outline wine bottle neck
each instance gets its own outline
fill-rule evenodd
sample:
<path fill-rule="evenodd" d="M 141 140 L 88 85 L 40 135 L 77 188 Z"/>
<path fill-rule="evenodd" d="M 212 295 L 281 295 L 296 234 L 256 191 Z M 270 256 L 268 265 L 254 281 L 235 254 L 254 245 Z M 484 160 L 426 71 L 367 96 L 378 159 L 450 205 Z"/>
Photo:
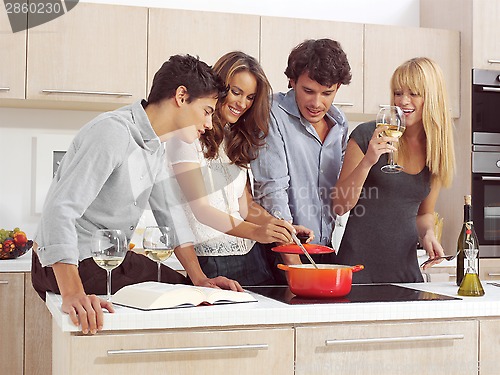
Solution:
<path fill-rule="evenodd" d="M 466 205 L 468 204 L 464 205 L 464 222 L 467 223 L 467 222 L 472 224 L 472 209 L 471 205 Z"/>

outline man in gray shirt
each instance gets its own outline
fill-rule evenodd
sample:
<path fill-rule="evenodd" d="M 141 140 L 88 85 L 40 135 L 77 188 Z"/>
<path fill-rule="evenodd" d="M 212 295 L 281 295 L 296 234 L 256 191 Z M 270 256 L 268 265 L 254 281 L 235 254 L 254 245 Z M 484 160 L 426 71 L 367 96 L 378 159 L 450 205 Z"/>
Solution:
<path fill-rule="evenodd" d="M 212 129 L 212 117 L 218 97 L 225 94 L 224 84 L 208 65 L 193 56 L 171 56 L 155 75 L 148 101 L 143 100 L 111 112 L 102 114 L 84 126 L 75 137 L 60 165 L 47 195 L 35 241 L 38 246 L 33 254 L 32 271 L 33 286 L 43 299 L 48 291 L 62 294 L 62 308 L 76 325 L 81 324 L 82 333 L 96 333 L 103 325 L 103 307 L 113 313 L 112 304 L 99 298 L 95 294 L 105 294 L 106 271 L 97 266 L 91 257 L 91 238 L 96 229 L 121 229 L 129 239 L 148 203 L 159 225 L 175 225 L 179 244 L 193 245 L 194 238 L 178 203 L 170 192 L 165 165 L 165 151 L 162 143 L 173 135 L 190 144 L 207 129 Z M 113 291 L 132 283 L 157 280 L 156 263 L 141 255 L 129 251 L 123 263 L 113 271 Z M 189 279 L 163 265 L 162 282 L 189 283 Z M 236 289 L 233 281 L 225 278 L 209 279 L 205 277 L 202 285 Z M 189 274 L 202 272 L 177 248 L 176 253 Z"/>
<path fill-rule="evenodd" d="M 339 43 L 330 39 L 307 40 L 295 47 L 290 54 L 285 72 L 291 89 L 286 93 L 278 93 L 274 95 L 269 130 L 265 145 L 260 149 L 258 158 L 251 163 L 251 169 L 254 176 L 254 195 L 257 201 L 270 212 L 278 209 L 285 219 L 313 230 L 315 235 L 314 243 L 330 246 L 335 220 L 335 215 L 332 209 L 332 193 L 339 174 L 348 140 L 348 123 L 344 114 L 332 104 L 340 86 L 349 84 L 351 79 L 350 67 L 346 56 Z M 276 270 L 275 264 L 277 260 L 273 253 L 267 251 L 271 265 L 276 272 L 277 282 L 286 283 L 281 271 Z M 334 255 L 316 257 L 317 262 L 334 263 Z M 286 262 L 299 262 L 298 258 L 291 257 Z"/>

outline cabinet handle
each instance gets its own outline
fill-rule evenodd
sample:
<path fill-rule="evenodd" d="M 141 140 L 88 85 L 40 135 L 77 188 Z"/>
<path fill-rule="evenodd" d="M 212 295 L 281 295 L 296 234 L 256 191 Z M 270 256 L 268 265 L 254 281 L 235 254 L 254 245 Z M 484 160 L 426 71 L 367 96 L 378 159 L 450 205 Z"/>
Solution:
<path fill-rule="evenodd" d="M 143 349 L 117 350 L 108 350 L 107 352 L 108 356 L 119 355 L 149 354 L 168 353 L 190 352 L 205 351 L 213 351 L 236 350 L 267 350 L 269 346 L 268 344 L 250 344 L 248 345 L 217 346 L 197 347 L 173 348 Z"/>
<path fill-rule="evenodd" d="M 496 87 L 482 87 L 482 91 L 489 92 L 500 92 L 500 88 Z"/>
<path fill-rule="evenodd" d="M 116 96 L 121 97 L 123 96 L 130 97 L 134 95 L 130 93 L 112 92 L 91 91 L 79 90 L 65 90 L 49 89 L 45 89 L 41 91 L 42 93 L 51 94 L 68 94 L 89 95 L 93 95 L 112 96 Z"/>
<path fill-rule="evenodd" d="M 500 60 L 492 59 L 490 59 L 489 58 L 488 63 L 495 64 L 500 64 Z"/>
<path fill-rule="evenodd" d="M 500 273 L 488 273 L 487 275 L 492 277 L 496 277 L 500 276 Z"/>
<path fill-rule="evenodd" d="M 0 91 L 10 91 L 10 88 L 8 87 L 0 87 Z"/>
<path fill-rule="evenodd" d="M 385 343 L 412 342 L 419 341 L 434 341 L 455 340 L 464 339 L 464 334 L 444 334 L 442 335 L 416 336 L 398 337 L 377 338 L 355 339 L 325 340 L 325 346 L 329 346 L 349 344 L 362 344 Z"/>
<path fill-rule="evenodd" d="M 0 280 L 0 285 L 6 285 L 10 282 L 9 281 L 5 280 Z"/>
<path fill-rule="evenodd" d="M 481 179 L 484 181 L 500 181 L 500 177 L 498 176 L 481 176 Z"/>
<path fill-rule="evenodd" d="M 337 102 L 339 103 L 334 102 L 333 104 L 337 106 L 353 107 L 354 105 L 354 103 L 344 102 Z"/>
<path fill-rule="evenodd" d="M 388 104 L 381 104 L 380 103 L 379 108 L 389 107 L 392 105 Z"/>

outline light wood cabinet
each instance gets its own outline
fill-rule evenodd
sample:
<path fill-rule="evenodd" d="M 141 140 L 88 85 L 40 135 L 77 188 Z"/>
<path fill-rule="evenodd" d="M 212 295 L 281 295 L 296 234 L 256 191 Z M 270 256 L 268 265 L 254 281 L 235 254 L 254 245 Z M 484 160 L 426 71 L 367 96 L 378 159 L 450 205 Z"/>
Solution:
<path fill-rule="evenodd" d="M 2 10 L 0 13 L 0 50 L 3 51 L 0 67 L 0 100 L 5 99 L 25 99 L 25 83 L 26 61 L 26 30 L 13 33 L 8 18 L 7 13 Z"/>
<path fill-rule="evenodd" d="M 472 25 L 473 45 L 472 52 L 473 66 L 476 68 L 497 70 L 500 69 L 500 44 L 498 38 L 500 34 L 500 0 L 482 0 L 480 1 L 471 1 L 472 9 Z"/>
<path fill-rule="evenodd" d="M 288 80 L 284 73 L 286 68 L 289 54 L 295 46 L 307 39 L 329 38 L 338 41 L 347 55 L 352 74 L 352 80 L 349 85 L 341 87 L 336 96 L 334 103 L 346 113 L 363 113 L 363 24 L 315 20 L 263 16 L 261 23 L 261 63 L 275 92 L 287 92 Z"/>
<path fill-rule="evenodd" d="M 25 311 L 24 332 L 24 374 L 29 375 L 46 375 L 51 373 L 52 369 L 52 317 L 44 302 L 35 291 L 32 285 L 30 273 L 25 273 L 24 307 Z"/>
<path fill-rule="evenodd" d="M 24 354 L 24 323 L 25 319 L 24 308 L 24 275 L 21 273 L 0 273 L 0 317 L 1 321 L 0 326 L 0 374 L 23 374 Z"/>
<path fill-rule="evenodd" d="M 344 374 L 360 374 L 364 375 L 377 374 L 473 374 L 478 375 L 478 321 L 457 320 L 452 322 L 431 321 L 408 323 L 337 324 L 328 326 L 296 327 L 296 374 L 331 374 L 339 371 Z"/>
<path fill-rule="evenodd" d="M 147 38 L 148 8 L 81 3 L 65 15 L 29 30 L 27 76 L 27 98 L 32 100 L 112 103 L 117 105 L 130 103 L 145 96 L 146 92 Z"/>
<path fill-rule="evenodd" d="M 480 280 L 500 280 L 500 259 L 496 258 L 497 259 L 482 258 L 484 259 L 479 259 L 479 274 Z"/>
<path fill-rule="evenodd" d="M 206 330 L 202 331 L 184 330 L 172 332 L 161 331 L 117 334 L 100 333 L 94 336 L 87 336 L 64 333 L 54 324 L 53 333 L 54 346 L 53 365 L 53 374 L 70 374 L 74 375 L 94 373 L 104 373 L 111 374 L 123 372 L 127 373 L 192 375 L 198 373 L 218 375 L 223 374 L 293 374 L 294 370 L 294 328 L 280 328 L 228 330 Z"/>
<path fill-rule="evenodd" d="M 198 56 L 209 65 L 213 65 L 223 54 L 235 50 L 243 51 L 259 60 L 260 16 L 235 14 L 167 9 L 150 8 L 149 13 L 148 70 L 148 92 L 149 92 L 154 75 L 164 62 L 168 60 L 171 55 L 180 54 L 190 54 L 194 56 Z"/>
<path fill-rule="evenodd" d="M 416 57 L 428 57 L 436 61 L 443 71 L 446 83 L 452 114 L 454 118 L 460 117 L 460 34 L 456 31 L 424 28 L 417 28 L 394 26 L 376 25 L 366 24 L 365 29 L 364 68 L 364 113 L 377 113 L 381 105 L 388 104 L 391 96 L 390 87 L 390 79 L 395 69 L 406 60 Z"/>
<path fill-rule="evenodd" d="M 498 355 L 500 352 L 500 319 L 482 319 L 479 324 L 480 329 L 479 333 L 480 341 L 480 355 L 479 359 L 480 367 L 480 375 L 498 375 L 499 371 L 498 359 Z"/>

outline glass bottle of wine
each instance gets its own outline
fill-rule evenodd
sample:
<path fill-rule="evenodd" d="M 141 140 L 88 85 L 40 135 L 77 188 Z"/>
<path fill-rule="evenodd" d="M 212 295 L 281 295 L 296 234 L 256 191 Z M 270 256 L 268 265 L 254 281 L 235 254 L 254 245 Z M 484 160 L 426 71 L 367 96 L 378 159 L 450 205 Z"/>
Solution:
<path fill-rule="evenodd" d="M 456 282 L 459 287 L 465 274 L 467 266 L 466 261 L 466 255 L 464 250 L 470 246 L 467 243 L 467 237 L 471 238 L 473 243 L 479 249 L 478 245 L 478 241 L 473 224 L 472 217 L 472 212 L 471 195 L 465 195 L 464 198 L 464 220 L 462 228 L 458 238 L 457 245 L 457 252 L 459 252 L 457 256 L 456 278 Z M 466 234 L 469 229 L 470 233 Z"/>

